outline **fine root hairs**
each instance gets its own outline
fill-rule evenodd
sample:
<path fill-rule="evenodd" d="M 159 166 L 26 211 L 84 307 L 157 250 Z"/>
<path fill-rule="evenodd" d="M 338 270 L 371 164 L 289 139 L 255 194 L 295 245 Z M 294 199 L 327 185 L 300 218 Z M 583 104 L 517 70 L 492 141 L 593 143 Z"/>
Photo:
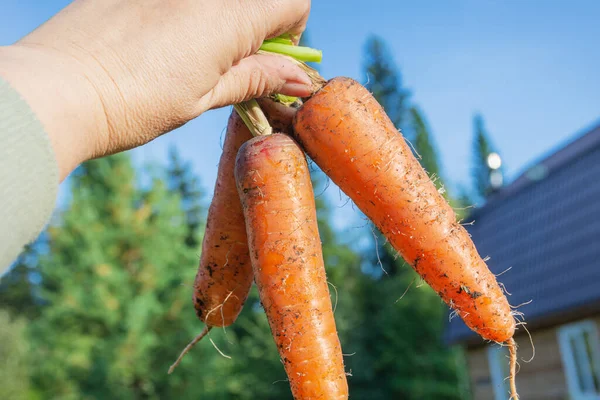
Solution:
<path fill-rule="evenodd" d="M 510 307 L 514 309 L 517 309 L 521 307 L 532 303 L 533 299 L 530 300 L 525 302 L 524 302 L 518 305 L 514 306 L 511 305 Z"/>
<path fill-rule="evenodd" d="M 221 304 L 218 305 L 209 311 L 204 319 L 206 321 L 210 315 L 218 309 L 220 310 L 220 313 L 222 321 L 225 336 L 227 339 L 227 335 L 225 329 L 225 319 L 223 311 L 223 307 L 224 305 L 227 301 L 233 294 L 235 290 L 235 289 L 231 291 L 230 291 L 226 297 Z M 238 297 L 234 295 L 234 297 L 239 299 Z"/>
<path fill-rule="evenodd" d="M 511 270 L 512 268 L 512 266 L 510 267 L 496 275 L 494 276 L 497 277 L 498 277 Z"/>
<path fill-rule="evenodd" d="M 501 288 L 503 292 L 510 296 L 513 295 L 510 292 L 509 293 L 505 286 L 502 282 L 498 282 L 498 284 Z"/>
<path fill-rule="evenodd" d="M 473 205 L 467 205 L 469 206 L 459 207 L 452 207 L 453 210 L 458 211 L 462 211 L 475 208 L 477 206 Z"/>
<path fill-rule="evenodd" d="M 514 338 L 510 338 L 506 343 L 508 347 L 509 353 L 509 376 L 510 396 L 510 400 L 518 400 L 519 398 L 516 387 L 517 360 L 517 346 Z"/>
<path fill-rule="evenodd" d="M 219 139 L 219 142 L 221 150 L 223 150 L 224 146 L 224 134 L 226 133 L 227 129 L 226 125 L 221 131 Z M 233 111 L 233 107 L 230 107 L 232 111 Z M 217 165 L 218 167 L 218 162 Z"/>
<path fill-rule="evenodd" d="M 335 313 L 337 307 L 338 301 L 338 294 L 337 287 L 331 283 L 332 282 L 327 281 L 328 285 L 329 285 L 334 289 L 335 295 L 335 302 L 333 308 L 333 313 Z"/>
<path fill-rule="evenodd" d="M 396 303 L 397 303 L 405 296 L 412 285 L 415 282 L 416 278 L 413 278 L 413 279 L 407 287 L 404 292 L 395 302 Z"/>
<path fill-rule="evenodd" d="M 527 322 L 525 321 L 525 317 L 523 312 L 516 310 L 520 307 L 529 304 L 534 300 L 530 300 L 530 301 L 522 303 L 516 306 L 509 306 L 512 308 L 511 315 L 515 319 L 516 323 L 516 327 L 522 327 L 525 331 L 529 338 L 530 343 L 532 348 L 532 356 L 528 360 L 522 359 L 525 363 L 530 363 L 534 359 L 536 352 L 535 347 L 532 336 L 530 332 L 527 328 Z"/>
<path fill-rule="evenodd" d="M 422 160 L 422 158 L 415 147 L 412 143 L 407 137 L 403 135 L 403 137 L 412 149 L 415 155 L 418 160 Z M 403 133 L 399 130 L 397 131 L 401 134 Z"/>
<path fill-rule="evenodd" d="M 449 314 L 448 319 L 449 317 L 448 321 L 450 322 L 456 317 L 460 314 L 459 313 L 457 310 L 452 310 Z"/>
<path fill-rule="evenodd" d="M 377 236 L 377 235 L 372 227 L 372 232 L 375 242 L 375 246 L 376 254 L 379 266 L 384 273 L 389 276 L 388 272 L 384 269 L 380 256 L 379 251 L 379 244 Z"/>
<path fill-rule="evenodd" d="M 199 335 L 198 335 L 186 346 L 177 359 L 170 367 L 167 374 L 171 374 L 174 370 L 180 363 L 185 355 L 201 340 L 207 335 L 208 335 L 213 326 L 205 325 L 205 327 Z M 233 295 L 234 291 L 231 291 L 221 305 L 214 308 L 207 313 L 206 320 L 209 315 L 215 311 L 220 308 L 221 315 L 223 322 L 225 321 L 223 313 L 223 304 Z M 209 338 L 210 341 L 215 348 L 222 356 L 226 358 L 231 359 L 231 357 L 224 354 L 216 345 L 210 336 Z M 226 339 L 227 337 L 225 332 Z"/>
<path fill-rule="evenodd" d="M 529 338 L 532 349 L 532 355 L 528 360 L 522 359 L 522 361 L 526 363 L 530 363 L 535 357 L 536 352 L 534 343 L 530 332 L 527 328 L 526 326 L 526 322 L 522 321 L 516 324 L 519 326 L 523 327 Z"/>
<path fill-rule="evenodd" d="M 231 356 L 229 356 L 223 353 L 217 346 L 212 339 L 212 338 L 209 337 L 209 340 L 213 346 L 221 356 L 225 357 L 223 358 L 231 359 Z"/>
<path fill-rule="evenodd" d="M 167 374 L 171 374 L 174 370 L 180 363 L 183 358 L 194 346 L 197 343 L 205 336 L 209 333 L 212 327 L 207 325 L 205 325 L 205 326 L 201 333 L 198 335 L 186 346 L 177 359 L 170 367 Z"/>
<path fill-rule="evenodd" d="M 342 205 L 338 206 L 338 208 L 342 208 L 347 206 L 348 202 L 349 204 L 351 200 L 350 197 L 347 197 L 345 201 Z M 340 200 L 341 202 L 341 199 Z"/>
<path fill-rule="evenodd" d="M 326 174 L 326 179 L 324 187 L 322 190 L 319 194 L 315 196 L 317 198 L 324 195 L 326 193 L 330 186 L 330 179 Z"/>

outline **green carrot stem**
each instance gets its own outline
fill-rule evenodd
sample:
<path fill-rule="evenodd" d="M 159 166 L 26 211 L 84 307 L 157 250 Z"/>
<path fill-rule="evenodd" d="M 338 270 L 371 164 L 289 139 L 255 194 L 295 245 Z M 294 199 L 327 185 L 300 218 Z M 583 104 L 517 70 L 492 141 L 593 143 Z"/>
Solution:
<path fill-rule="evenodd" d="M 307 62 L 315 62 L 319 63 L 322 59 L 322 51 L 308 47 L 301 46 L 297 46 L 286 44 L 274 42 L 264 41 L 260 48 L 263 51 L 281 54 L 289 56 L 297 60 Z"/>
<path fill-rule="evenodd" d="M 276 102 L 287 106 L 288 106 L 292 105 L 298 101 L 298 97 L 289 96 L 281 94 L 275 94 L 270 97 Z"/>
<path fill-rule="evenodd" d="M 293 41 L 291 39 L 282 37 L 275 37 L 277 38 L 268 39 L 263 42 L 266 43 L 278 43 L 288 45 L 294 45 Z"/>

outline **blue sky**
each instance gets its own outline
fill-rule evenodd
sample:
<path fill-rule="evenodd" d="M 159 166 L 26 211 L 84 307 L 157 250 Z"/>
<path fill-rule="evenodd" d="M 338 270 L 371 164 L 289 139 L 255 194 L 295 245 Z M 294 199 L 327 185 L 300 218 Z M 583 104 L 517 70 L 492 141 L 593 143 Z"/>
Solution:
<path fill-rule="evenodd" d="M 600 1 L 517 0 L 389 1 L 328 0 L 314 1 L 309 27 L 310 44 L 324 51 L 321 73 L 327 78 L 344 74 L 364 82 L 367 78 L 361 72 L 362 51 L 366 37 L 373 33 L 385 38 L 403 75 L 405 84 L 413 93 L 412 99 L 425 113 L 440 151 L 446 176 L 454 183 L 468 183 L 473 113 L 481 112 L 495 144 L 501 152 L 510 178 L 529 164 L 600 120 L 600 54 L 598 43 L 600 36 Z M 185 158 L 190 160 L 207 188 L 213 187 L 220 150 L 220 138 L 229 110 L 224 109 L 209 112 L 179 129 L 132 153 L 139 163 L 165 161 L 168 145 L 175 144 Z M 3 0 L 0 6 L 0 45 L 10 44 L 50 17 L 70 2 L 54 0 Z"/>

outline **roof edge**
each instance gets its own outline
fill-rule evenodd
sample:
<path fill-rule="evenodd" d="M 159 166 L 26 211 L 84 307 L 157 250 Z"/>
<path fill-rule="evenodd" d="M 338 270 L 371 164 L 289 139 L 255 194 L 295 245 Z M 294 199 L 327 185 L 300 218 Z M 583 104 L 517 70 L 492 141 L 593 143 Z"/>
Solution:
<path fill-rule="evenodd" d="M 512 182 L 488 198 L 486 202 L 480 207 L 474 209 L 470 216 L 473 217 L 483 214 L 489 209 L 502 200 L 526 189 L 535 184 L 544 180 L 547 176 L 576 159 L 580 156 L 600 146 L 600 117 L 593 122 L 575 133 L 575 134 L 526 165 Z"/>

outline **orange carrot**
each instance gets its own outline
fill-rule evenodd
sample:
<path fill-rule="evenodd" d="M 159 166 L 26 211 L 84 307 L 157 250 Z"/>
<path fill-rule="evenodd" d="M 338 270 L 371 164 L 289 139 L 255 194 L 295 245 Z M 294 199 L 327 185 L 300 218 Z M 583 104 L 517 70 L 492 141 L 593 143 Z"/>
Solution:
<path fill-rule="evenodd" d="M 247 241 L 244 217 L 235 182 L 234 173 L 235 159 L 240 146 L 253 136 L 237 113 L 232 111 L 228 124 L 224 146 L 218 169 L 218 175 L 212 201 L 209 208 L 199 267 L 195 281 L 193 300 L 198 317 L 209 326 L 230 326 L 238 316 L 247 297 L 253 278 Z M 295 110 L 264 99 L 259 102 L 274 128 L 290 133 Z"/>
<path fill-rule="evenodd" d="M 194 286 L 193 301 L 198 318 L 206 324 L 205 328 L 183 351 L 175 363 L 170 367 L 169 374 L 177 366 L 185 354 L 214 327 L 225 327 L 231 325 L 237 318 L 242 309 L 252 284 L 253 278 L 243 213 L 236 187 L 234 175 L 235 159 L 240 146 L 253 137 L 237 112 L 233 111 L 229 118 L 223 151 L 220 159 L 214 193 L 207 215 L 207 224 L 203 240 L 201 256 Z M 278 104 L 267 99 L 258 101 L 274 127 L 290 133 L 295 109 Z"/>
<path fill-rule="evenodd" d="M 209 207 L 199 266 L 194 285 L 193 302 L 199 319 L 208 325 L 222 327 L 231 325 L 238 316 L 247 297 L 253 279 L 243 214 L 236 187 L 233 172 L 237 153 L 241 145 L 253 137 L 236 112 L 232 112 L 228 124 L 223 151 L 219 164 L 213 199 Z"/>
<path fill-rule="evenodd" d="M 314 199 L 308 167 L 303 152 L 291 138 L 281 133 L 251 139 L 241 147 L 236 161 L 235 176 L 245 216 L 252 264 L 259 293 L 295 399 L 348 399 L 348 391 L 340 343 L 337 334 L 325 272 L 320 239 L 318 231 Z"/>
<path fill-rule="evenodd" d="M 295 137 L 311 158 L 355 203 L 373 222 L 399 253 L 464 321 L 471 328 L 485 339 L 514 346 L 515 321 L 508 302 L 495 278 L 479 255 L 467 232 L 456 220 L 455 213 L 438 191 L 382 108 L 375 99 L 362 85 L 348 78 L 334 78 L 298 110 L 294 124 Z"/>

